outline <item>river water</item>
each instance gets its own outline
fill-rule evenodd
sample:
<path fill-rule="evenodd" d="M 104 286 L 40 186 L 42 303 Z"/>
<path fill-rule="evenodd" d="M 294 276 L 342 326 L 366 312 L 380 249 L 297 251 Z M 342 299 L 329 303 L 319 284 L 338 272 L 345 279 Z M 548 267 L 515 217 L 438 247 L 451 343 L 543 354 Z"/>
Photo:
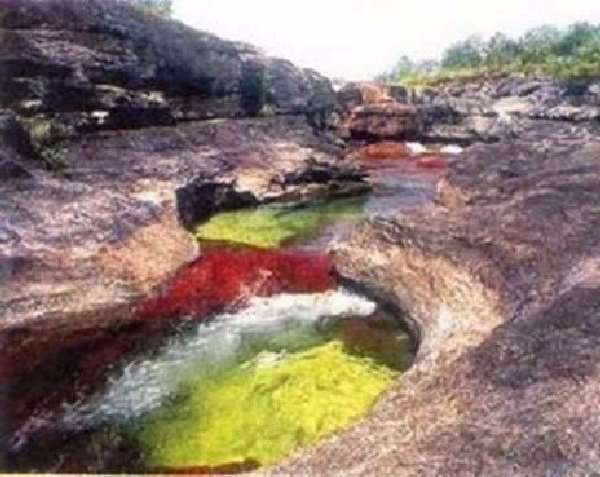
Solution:
<path fill-rule="evenodd" d="M 375 400 L 411 365 L 415 346 L 397 318 L 371 300 L 337 283 L 327 249 L 335 241 L 343 240 L 364 217 L 407 212 L 433 202 L 439 171 L 422 172 L 405 160 L 382 159 L 365 163 L 375 188 L 368 196 L 302 205 L 275 205 L 216 215 L 195 231 L 204 253 L 194 262 L 183 267 L 159 294 L 135 305 L 136 322 L 80 346 L 63 343 L 44 366 L 6 381 L 3 394 L 8 432 L 3 438 L 4 470 L 62 472 L 167 472 L 224 473 L 248 470 L 273 463 L 349 425 L 368 412 Z"/>

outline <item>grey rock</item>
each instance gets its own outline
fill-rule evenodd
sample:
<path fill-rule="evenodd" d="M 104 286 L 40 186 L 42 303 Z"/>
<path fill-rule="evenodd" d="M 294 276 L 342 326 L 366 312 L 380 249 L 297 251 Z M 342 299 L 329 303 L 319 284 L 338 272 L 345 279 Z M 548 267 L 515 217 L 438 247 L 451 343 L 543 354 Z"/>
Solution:
<path fill-rule="evenodd" d="M 5 158 L 3 159 L 0 153 L 0 181 L 5 181 L 17 179 L 29 179 L 33 177 L 32 173 L 24 166 L 22 162 Z"/>
<path fill-rule="evenodd" d="M 249 45 L 224 40 L 173 21 L 144 14 L 123 2 L 92 0 L 0 0 L 0 67 L 3 73 L 0 83 L 0 105 L 25 115 L 48 113 L 78 113 L 86 129 L 136 127 L 171 124 L 175 121 L 258 115 L 266 105 L 278 114 L 304 114 L 326 118 L 336 108 L 336 99 L 330 81 L 313 71 L 298 68 L 288 61 L 265 56 Z M 92 119 L 99 113 L 107 113 L 101 123 Z M 249 106 L 252 100 L 261 104 Z"/>
<path fill-rule="evenodd" d="M 515 91 L 518 96 L 527 96 L 539 90 L 543 85 L 543 83 L 539 81 L 529 81 L 517 86 Z"/>

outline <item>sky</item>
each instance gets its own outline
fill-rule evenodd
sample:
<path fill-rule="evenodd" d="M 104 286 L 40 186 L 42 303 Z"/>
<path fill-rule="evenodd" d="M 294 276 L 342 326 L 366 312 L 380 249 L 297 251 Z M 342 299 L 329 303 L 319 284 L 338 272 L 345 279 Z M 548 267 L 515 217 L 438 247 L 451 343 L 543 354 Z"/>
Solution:
<path fill-rule="evenodd" d="M 416 59 L 438 58 L 447 46 L 472 34 L 480 34 L 486 39 L 498 30 L 511 35 L 519 35 L 529 28 L 547 23 L 559 26 L 565 26 L 575 21 L 588 21 L 600 24 L 600 0 L 174 0 L 174 16 L 185 23 L 227 39 L 247 42 L 261 48 L 269 54 L 289 59 L 299 66 L 313 68 L 332 78 L 338 77 L 350 80 L 367 80 L 382 72 L 389 70 L 403 53 Z"/>

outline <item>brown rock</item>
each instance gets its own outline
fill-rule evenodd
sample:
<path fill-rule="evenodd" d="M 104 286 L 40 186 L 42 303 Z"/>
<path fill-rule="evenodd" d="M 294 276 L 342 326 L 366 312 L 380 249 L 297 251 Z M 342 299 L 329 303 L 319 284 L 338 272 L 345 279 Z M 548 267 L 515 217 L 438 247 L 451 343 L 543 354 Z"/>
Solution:
<path fill-rule="evenodd" d="M 418 137 L 420 130 L 420 118 L 417 109 L 411 106 L 393 102 L 388 103 L 383 103 L 371 104 L 354 108 L 348 119 L 345 127 L 350 137 L 357 139 L 374 139 L 378 140 L 393 139 L 409 139 Z"/>
<path fill-rule="evenodd" d="M 355 151 L 355 155 L 360 158 L 369 159 L 397 159 L 408 158 L 411 154 L 411 152 L 404 143 L 393 142 L 389 141 L 386 141 L 377 143 L 366 146 Z"/>
<path fill-rule="evenodd" d="M 388 88 L 386 86 L 373 83 L 363 82 L 348 82 L 337 93 L 337 98 L 341 106 L 347 111 L 352 111 L 355 107 L 368 104 L 375 104 L 391 102 L 393 99 Z"/>

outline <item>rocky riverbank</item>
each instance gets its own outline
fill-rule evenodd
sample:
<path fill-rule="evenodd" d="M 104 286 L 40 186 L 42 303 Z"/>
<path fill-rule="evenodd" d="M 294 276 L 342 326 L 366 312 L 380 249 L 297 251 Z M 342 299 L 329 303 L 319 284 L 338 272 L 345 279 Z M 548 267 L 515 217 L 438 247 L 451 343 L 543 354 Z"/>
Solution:
<path fill-rule="evenodd" d="M 335 250 L 340 273 L 374 291 L 379 297 L 402 307 L 409 322 L 417 329 L 421 339 L 417 363 L 361 425 L 276 469 L 285 473 L 364 475 L 587 475 L 599 467 L 597 442 L 600 426 L 596 418 L 600 380 L 598 361 L 600 286 L 600 123 L 575 117 L 552 117 L 552 109 L 560 106 L 537 103 L 526 97 L 541 114 L 525 115 L 519 110 L 489 116 L 509 127 L 492 143 L 477 143 L 449 162 L 447 176 L 439 182 L 436 207 L 367 222 Z M 542 89 L 554 84 L 561 102 L 572 101 L 564 84 L 547 80 Z M 580 96 L 579 110 L 597 111 L 592 95 Z M 471 119 L 468 112 L 457 114 L 463 125 Z M 442 102 L 437 106 L 452 110 L 454 102 Z M 595 91 L 595 85 L 587 83 L 580 91 Z M 476 89 L 467 85 L 463 91 Z"/>
<path fill-rule="evenodd" d="M 416 363 L 360 424 L 277 466 L 272 473 L 325 475 L 586 475 L 599 468 L 598 419 L 600 315 L 600 89 L 597 82 L 508 77 L 445 85 L 413 95 L 349 85 L 336 95 L 325 77 L 266 56 L 250 46 L 233 43 L 108 2 L 0 0 L 0 107 L 0 201 L 3 221 L 0 225 L 0 304 L 4 367 L 8 367 L 6 348 L 30 344 L 42 335 L 110 325 L 116 317 L 123 321 L 132 302 L 144 296 L 200 252 L 187 227 L 219 210 L 270 202 L 356 194 L 371 187 L 361 168 L 345 157 L 358 146 L 374 159 L 407 159 L 406 141 L 467 147 L 461 154 L 433 161 L 440 176 L 435 203 L 370 218 L 331 250 L 339 273 L 382 301 L 392 303 L 421 341 Z M 395 101 L 413 96 L 408 105 Z"/>

